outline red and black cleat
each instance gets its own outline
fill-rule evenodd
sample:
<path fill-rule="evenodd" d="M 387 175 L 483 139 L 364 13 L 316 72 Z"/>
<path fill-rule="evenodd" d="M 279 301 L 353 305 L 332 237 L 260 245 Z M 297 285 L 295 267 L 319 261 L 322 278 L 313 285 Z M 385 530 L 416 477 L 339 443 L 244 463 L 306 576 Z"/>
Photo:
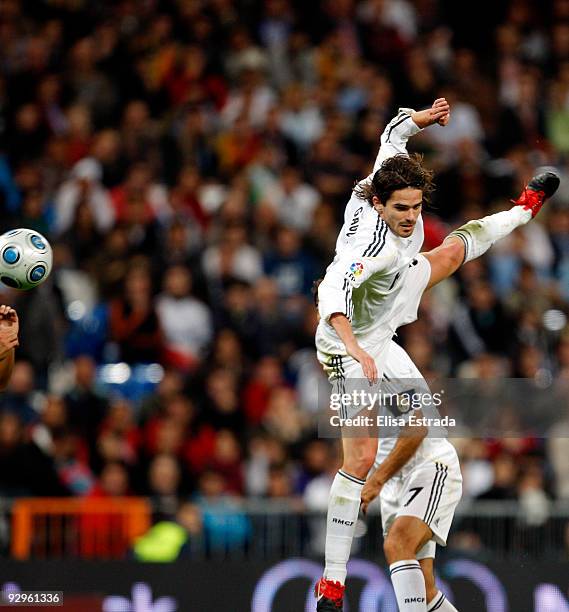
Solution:
<path fill-rule="evenodd" d="M 315 586 L 315 595 L 317 599 L 317 612 L 341 612 L 343 609 L 343 597 L 345 589 L 345 586 L 338 581 L 334 581 L 321 578 Z"/>
<path fill-rule="evenodd" d="M 520 196 L 517 200 L 512 200 L 513 203 L 531 212 L 532 218 L 536 216 L 541 209 L 543 203 L 557 191 L 560 183 L 560 179 L 554 172 L 547 170 L 535 175 L 528 183 Z"/>

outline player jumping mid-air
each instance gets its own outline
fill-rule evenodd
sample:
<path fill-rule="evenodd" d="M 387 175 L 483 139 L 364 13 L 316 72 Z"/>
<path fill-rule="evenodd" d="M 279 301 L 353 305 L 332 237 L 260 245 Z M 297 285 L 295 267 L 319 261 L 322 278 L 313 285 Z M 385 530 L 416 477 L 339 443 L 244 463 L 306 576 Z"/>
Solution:
<path fill-rule="evenodd" d="M 422 292 L 453 274 L 461 265 L 482 255 L 497 241 L 531 220 L 560 184 L 555 173 L 544 171 L 531 179 L 511 209 L 470 222 L 451 233 L 440 246 L 430 252 L 419 253 L 424 238 L 421 210 L 433 188 L 432 172 L 423 167 L 420 156 L 406 154 L 407 139 L 430 125 L 448 123 L 451 109 L 445 99 L 437 99 L 428 110 L 402 109 L 383 131 L 380 149 L 371 174 L 356 186 L 345 210 L 344 223 L 337 240 L 335 257 L 318 289 L 319 324 L 316 335 L 317 355 L 336 392 L 348 392 L 362 387 L 362 381 L 376 386 L 381 380 L 383 391 L 399 393 L 405 390 L 396 386 L 407 378 L 429 389 L 408 354 L 391 339 L 398 327 L 415 320 Z M 436 544 L 445 545 L 455 509 L 462 493 L 460 470 L 455 449 L 445 438 L 428 436 L 428 428 L 403 428 L 398 437 L 380 441 L 379 449 L 377 435 L 352 436 L 343 430 L 343 463 L 331 486 L 328 509 L 324 575 L 315 588 L 318 612 L 342 610 L 347 564 L 361 503 L 363 511 L 379 494 L 385 536 L 384 549 L 389 564 L 392 582 L 400 612 L 450 612 L 456 609 L 435 587 L 433 564 Z M 349 419 L 368 407 L 362 404 L 341 407 L 340 416 Z M 376 470 L 366 479 L 377 458 Z"/>

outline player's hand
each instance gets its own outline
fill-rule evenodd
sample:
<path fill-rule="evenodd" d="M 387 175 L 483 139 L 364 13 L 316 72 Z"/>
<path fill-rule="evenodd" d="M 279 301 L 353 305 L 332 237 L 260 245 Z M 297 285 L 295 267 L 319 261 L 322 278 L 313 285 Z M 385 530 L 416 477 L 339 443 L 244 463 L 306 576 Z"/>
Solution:
<path fill-rule="evenodd" d="M 367 513 L 368 506 L 380 493 L 382 488 L 382 484 L 377 482 L 372 479 L 368 479 L 365 484 L 362 490 L 361 497 L 361 510 L 364 515 Z"/>
<path fill-rule="evenodd" d="M 0 358 L 5 356 L 7 352 L 19 345 L 18 337 L 19 329 L 19 321 L 16 311 L 11 307 L 4 305 L 0 305 Z"/>
<path fill-rule="evenodd" d="M 16 310 L 9 306 L 5 305 L 0 305 L 0 321 L 8 322 L 12 324 L 19 330 L 19 322 Z"/>
<path fill-rule="evenodd" d="M 12 329 L 17 335 L 19 332 L 19 321 L 18 316 L 16 310 L 9 306 L 5 305 L 0 305 L 0 321 L 3 327 L 7 327 Z"/>
<path fill-rule="evenodd" d="M 438 124 L 444 127 L 444 126 L 448 125 L 448 124 L 450 120 L 450 111 L 436 122 L 438 123 Z"/>
<path fill-rule="evenodd" d="M 448 124 L 450 117 L 450 106 L 445 98 L 439 98 L 434 101 L 431 108 L 420 111 L 414 111 L 411 116 L 416 125 L 421 128 L 425 128 L 438 123 L 443 126 Z"/>
<path fill-rule="evenodd" d="M 357 344 L 353 346 L 347 346 L 347 351 L 350 356 L 360 363 L 365 377 L 371 384 L 375 384 L 378 379 L 377 367 L 374 359 Z"/>

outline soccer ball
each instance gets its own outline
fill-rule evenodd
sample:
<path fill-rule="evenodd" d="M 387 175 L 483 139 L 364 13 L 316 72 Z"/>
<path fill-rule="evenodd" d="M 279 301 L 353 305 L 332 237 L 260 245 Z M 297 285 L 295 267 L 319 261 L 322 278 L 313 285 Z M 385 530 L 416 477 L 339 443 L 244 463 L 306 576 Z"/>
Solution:
<path fill-rule="evenodd" d="M 9 287 L 24 290 L 28 290 L 39 285 L 49 276 L 52 266 L 52 250 L 48 241 L 39 233 L 31 229 L 19 228 L 8 232 L 0 236 L 0 281 Z"/>

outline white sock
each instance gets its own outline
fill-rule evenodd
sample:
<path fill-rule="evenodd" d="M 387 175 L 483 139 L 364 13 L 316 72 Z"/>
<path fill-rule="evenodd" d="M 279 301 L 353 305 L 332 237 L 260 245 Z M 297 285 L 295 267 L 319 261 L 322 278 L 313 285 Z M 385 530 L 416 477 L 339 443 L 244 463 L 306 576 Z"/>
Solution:
<path fill-rule="evenodd" d="M 327 526 L 325 550 L 325 565 L 324 578 L 345 584 L 347 571 L 346 566 L 348 561 L 355 528 L 358 516 L 361 498 L 361 492 L 365 481 L 339 470 L 334 479 L 330 492 L 327 519 Z"/>
<path fill-rule="evenodd" d="M 481 256 L 497 241 L 509 234 L 518 227 L 527 223 L 531 218 L 531 212 L 524 209 L 520 206 L 515 206 L 509 210 L 504 211 L 475 220 L 470 221 L 452 232 L 449 236 L 457 236 L 461 238 L 465 245 L 465 256 L 464 263 Z"/>
<path fill-rule="evenodd" d="M 441 612 L 458 612 L 457 610 L 450 602 L 443 593 L 439 591 L 437 594 L 429 604 L 426 612 L 432 612 L 436 611 Z"/>
<path fill-rule="evenodd" d="M 399 609 L 399 612 L 427 612 L 426 593 L 426 588 L 423 574 L 419 562 L 415 559 L 398 561 L 390 565 L 391 580 L 394 588 Z"/>

